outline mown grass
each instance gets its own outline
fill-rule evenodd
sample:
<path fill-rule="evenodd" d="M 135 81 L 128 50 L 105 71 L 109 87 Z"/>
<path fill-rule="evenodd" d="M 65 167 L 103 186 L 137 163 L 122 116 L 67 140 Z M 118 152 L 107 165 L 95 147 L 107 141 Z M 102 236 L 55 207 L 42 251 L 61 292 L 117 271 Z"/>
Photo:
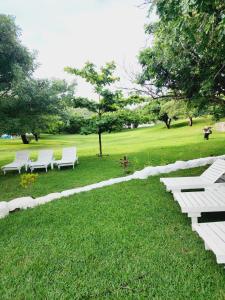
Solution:
<path fill-rule="evenodd" d="M 33 158 L 35 158 L 39 149 L 50 148 L 54 149 L 55 157 L 59 158 L 61 153 L 62 147 L 75 145 L 77 147 L 80 164 L 73 170 L 69 168 L 61 171 L 56 170 L 49 171 L 46 175 L 44 171 L 40 172 L 37 182 L 33 185 L 25 189 L 20 186 L 20 176 L 16 173 L 8 173 L 5 177 L 2 173 L 0 176 L 0 189 L 1 191 L 0 200 L 9 200 L 17 197 L 29 195 L 36 197 L 52 192 L 60 191 L 71 188 L 85 185 L 114 177 L 123 176 L 124 174 L 123 170 L 120 166 L 119 161 L 124 155 L 127 155 L 131 163 L 130 171 L 134 171 L 150 165 L 162 165 L 173 162 L 177 160 L 184 160 L 212 155 L 224 154 L 225 146 L 224 140 L 225 134 L 214 132 L 209 141 L 204 141 L 202 135 L 202 128 L 210 120 L 197 120 L 193 128 L 189 128 L 184 122 L 176 122 L 170 130 L 165 129 L 162 125 L 157 126 L 154 128 L 140 129 L 110 134 L 103 135 L 103 149 L 105 154 L 111 154 L 100 159 L 96 155 L 98 152 L 98 138 L 94 135 L 87 136 L 71 135 L 61 135 L 57 136 L 43 135 L 38 143 L 33 142 L 29 145 L 23 145 L 20 140 L 0 140 L 0 166 L 4 165 L 12 160 L 17 150 L 24 149 L 31 149 Z"/>
<path fill-rule="evenodd" d="M 178 299 L 225 299 L 225 284 L 224 269 L 217 265 L 213 254 L 204 250 L 203 242 L 192 232 L 189 219 L 181 213 L 179 208 L 170 195 L 159 182 L 159 177 L 155 176 L 145 180 L 138 180 L 120 184 L 62 199 L 30 210 L 14 213 L 0 221 L 0 291 L 1 299 Z M 81 163 L 77 169 L 51 172 L 47 174 L 41 173 L 37 181 L 26 193 L 36 195 L 52 191 L 56 188 L 60 190 L 97 181 L 108 178 L 121 175 L 122 171 L 118 165 L 118 159 L 127 153 L 132 161 L 136 160 L 133 168 L 138 169 L 148 164 L 162 164 L 180 159 L 186 159 L 214 154 L 224 154 L 224 134 L 214 133 L 211 140 L 203 142 L 200 130 L 204 123 L 200 121 L 193 128 L 177 127 L 168 131 L 160 126 L 150 129 L 144 129 L 104 136 L 105 149 L 112 155 L 101 160 L 94 155 L 97 149 L 95 136 L 83 137 L 75 136 L 53 137 L 47 136 L 38 144 L 29 145 L 36 150 L 43 147 L 53 147 L 56 151 L 66 144 L 72 145 L 74 141 L 78 148 Z M 24 191 L 17 186 L 11 190 L 20 176 L 13 174 L 1 178 L 1 189 L 5 199 L 9 199 L 8 190 L 11 197 L 23 195 Z M 24 146 L 14 145 L 2 145 L 1 149 L 13 147 L 1 159 L 1 164 L 10 159 L 13 151 Z M 170 176 L 191 174 L 196 175 L 202 172 L 202 168 L 171 173 Z M 45 184 L 41 191 L 38 189 Z"/>

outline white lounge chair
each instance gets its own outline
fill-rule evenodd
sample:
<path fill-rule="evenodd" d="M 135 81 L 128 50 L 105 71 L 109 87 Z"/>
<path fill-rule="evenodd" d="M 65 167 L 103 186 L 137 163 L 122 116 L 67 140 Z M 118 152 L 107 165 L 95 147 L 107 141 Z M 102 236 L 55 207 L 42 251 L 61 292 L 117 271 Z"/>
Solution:
<path fill-rule="evenodd" d="M 204 172 L 200 176 L 186 177 L 165 178 L 161 178 L 160 180 L 166 187 L 167 191 L 179 191 L 183 190 L 200 189 L 204 189 L 209 186 L 210 186 L 216 182 L 224 173 L 225 175 L 225 161 L 220 159 L 218 159 Z"/>
<path fill-rule="evenodd" d="M 32 173 L 34 169 L 40 169 L 44 168 L 46 171 L 47 172 L 49 164 L 53 170 L 53 150 L 40 150 L 38 154 L 38 158 L 37 161 L 29 163 L 29 167 Z"/>
<path fill-rule="evenodd" d="M 54 161 L 54 165 L 55 164 L 58 166 L 58 170 L 59 169 L 64 166 L 73 166 L 73 169 L 76 162 L 77 163 L 78 163 L 78 159 L 76 151 L 76 147 L 70 147 L 66 148 L 63 148 L 62 152 L 62 156 L 61 160 Z"/>
<path fill-rule="evenodd" d="M 192 223 L 192 227 L 194 230 L 193 224 L 199 223 L 198 222 L 198 217 L 201 217 L 202 212 L 217 212 L 224 211 L 225 213 L 225 188 L 220 188 L 222 189 L 214 190 L 213 189 L 200 192 L 185 192 L 187 193 L 177 192 L 173 193 L 174 197 L 174 198 L 179 204 L 183 213 L 187 213 L 189 218 L 191 218 Z"/>
<path fill-rule="evenodd" d="M 21 173 L 21 170 L 24 166 L 26 171 L 29 163 L 29 158 L 30 152 L 28 151 L 19 151 L 17 152 L 16 153 L 15 158 L 13 162 L 2 167 L 4 174 L 6 174 L 6 171 L 18 170 L 19 173 Z"/>
<path fill-rule="evenodd" d="M 205 244 L 205 249 L 213 251 L 216 256 L 217 262 L 219 264 L 225 264 L 225 222 L 214 222 L 210 223 L 202 223 L 193 225 L 195 230 L 198 234 L 203 240 Z"/>

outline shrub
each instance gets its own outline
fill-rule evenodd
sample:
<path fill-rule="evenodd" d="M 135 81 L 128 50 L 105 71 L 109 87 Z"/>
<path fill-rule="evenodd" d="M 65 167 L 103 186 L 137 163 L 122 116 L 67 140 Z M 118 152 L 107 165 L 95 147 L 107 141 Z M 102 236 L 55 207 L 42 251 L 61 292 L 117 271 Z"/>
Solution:
<path fill-rule="evenodd" d="M 23 188 L 27 188 L 30 185 L 32 184 L 37 180 L 38 174 L 24 174 L 22 175 L 21 176 L 20 184 Z"/>

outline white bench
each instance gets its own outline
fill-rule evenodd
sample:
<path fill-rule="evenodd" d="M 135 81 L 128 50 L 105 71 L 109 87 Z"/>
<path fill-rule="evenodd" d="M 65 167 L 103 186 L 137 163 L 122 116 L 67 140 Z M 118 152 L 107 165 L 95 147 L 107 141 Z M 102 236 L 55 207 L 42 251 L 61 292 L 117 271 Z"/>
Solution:
<path fill-rule="evenodd" d="M 173 193 L 174 198 L 179 204 L 183 213 L 187 213 L 189 218 L 191 218 L 192 224 L 192 225 L 198 222 L 198 217 L 201 217 L 202 212 L 217 212 L 224 211 L 225 213 L 225 188 L 220 188 L 222 189 L 214 190 L 209 190 L 201 192 L 185 192 L 187 193 L 177 192 Z"/>
<path fill-rule="evenodd" d="M 218 159 L 204 172 L 200 176 L 186 177 L 163 178 L 160 178 L 160 180 L 166 187 L 167 191 L 178 192 L 178 191 L 194 189 L 204 189 L 210 186 L 211 186 L 217 182 L 225 172 L 225 161 L 221 159 Z"/>
<path fill-rule="evenodd" d="M 225 222 L 214 222 L 212 223 L 205 223 L 197 224 L 193 225 L 195 230 L 198 234 L 203 240 L 205 244 L 205 249 L 213 251 L 216 256 L 217 262 L 219 264 L 225 264 Z"/>

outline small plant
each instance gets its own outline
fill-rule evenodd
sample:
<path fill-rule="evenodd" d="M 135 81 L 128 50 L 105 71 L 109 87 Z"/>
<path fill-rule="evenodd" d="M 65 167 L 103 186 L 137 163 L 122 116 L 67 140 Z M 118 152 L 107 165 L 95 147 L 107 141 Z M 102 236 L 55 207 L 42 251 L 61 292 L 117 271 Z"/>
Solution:
<path fill-rule="evenodd" d="M 30 185 L 32 184 L 37 180 L 38 174 L 24 174 L 22 175 L 21 176 L 20 184 L 23 188 L 27 188 Z"/>
<path fill-rule="evenodd" d="M 124 169 L 124 173 L 127 174 L 131 173 L 130 169 L 129 171 L 130 162 L 127 157 L 128 156 L 124 156 L 121 160 L 120 158 L 120 164 L 123 168 Z"/>

